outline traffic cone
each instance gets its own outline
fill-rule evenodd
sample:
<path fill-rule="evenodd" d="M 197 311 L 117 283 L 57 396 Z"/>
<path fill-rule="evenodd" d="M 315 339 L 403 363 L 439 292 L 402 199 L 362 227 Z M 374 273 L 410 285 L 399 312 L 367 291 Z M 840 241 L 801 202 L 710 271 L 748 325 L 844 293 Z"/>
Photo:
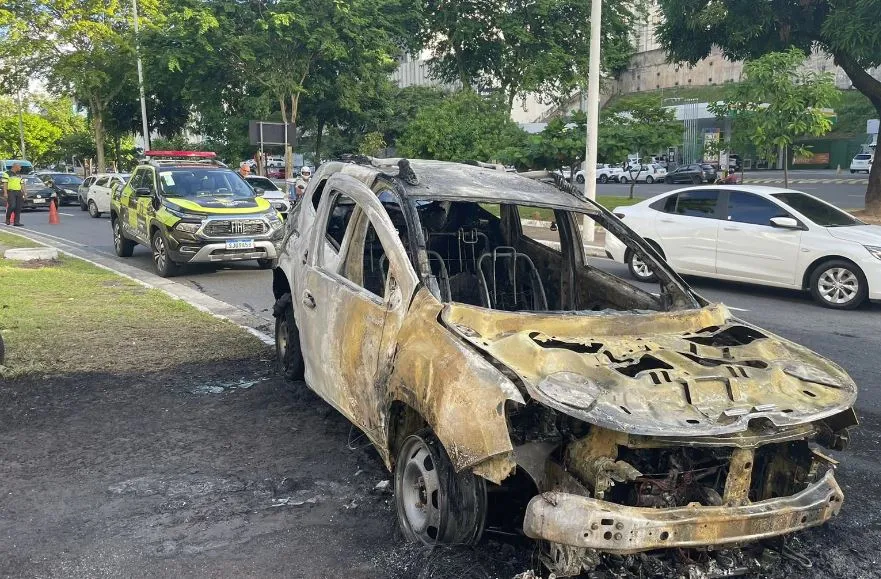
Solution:
<path fill-rule="evenodd" d="M 50 200 L 49 209 L 49 224 L 55 225 L 60 223 L 55 200 Z"/>

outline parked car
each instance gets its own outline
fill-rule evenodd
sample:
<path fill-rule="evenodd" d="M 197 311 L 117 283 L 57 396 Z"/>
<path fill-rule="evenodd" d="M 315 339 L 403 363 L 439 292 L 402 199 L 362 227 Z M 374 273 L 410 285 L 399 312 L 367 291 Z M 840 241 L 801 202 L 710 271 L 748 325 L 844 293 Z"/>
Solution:
<path fill-rule="evenodd" d="M 104 213 L 110 211 L 111 197 L 115 189 L 123 187 L 130 177 L 130 174 L 114 173 L 104 173 L 95 175 L 95 180 L 89 188 L 87 192 L 86 203 L 90 216 L 94 218 L 98 218 Z"/>
<path fill-rule="evenodd" d="M 619 177 L 622 173 L 622 169 L 619 167 L 614 167 L 608 164 L 597 164 L 597 181 L 600 183 L 617 182 Z M 582 184 L 585 182 L 584 171 L 580 169 L 576 174 L 576 182 Z"/>
<path fill-rule="evenodd" d="M 266 168 L 267 177 L 274 179 L 285 179 L 285 166 L 270 166 Z"/>
<path fill-rule="evenodd" d="M 629 183 L 633 178 L 637 182 L 643 182 L 650 184 L 657 182 L 663 182 L 667 174 L 666 169 L 655 163 L 648 165 L 642 165 L 639 167 L 631 167 L 631 171 L 625 171 L 618 175 L 618 182 L 623 183 Z"/>
<path fill-rule="evenodd" d="M 839 512 L 843 495 L 832 473 L 835 462 L 812 447 L 842 448 L 855 415 L 856 386 L 843 369 L 804 348 L 734 317 L 725 306 L 708 304 L 611 213 L 579 196 L 519 175 L 477 166 L 433 161 L 370 159 L 360 163 L 323 163 L 287 221 L 285 241 L 273 278 L 276 354 L 282 375 L 304 383 L 361 430 L 393 473 L 395 511 L 405 538 L 428 545 L 475 543 L 499 515 L 517 532 L 539 541 L 537 558 L 559 577 L 593 571 L 604 557 L 630 555 L 676 562 L 667 576 L 720 576 L 708 569 L 721 548 L 726 561 L 754 561 L 767 547 L 760 541 L 824 523 Z M 587 216 L 657 272 L 657 291 L 647 291 L 592 266 L 584 254 L 577 226 Z M 560 243 L 552 248 L 531 237 L 520 220 L 540 209 L 554 211 Z"/>
<path fill-rule="evenodd" d="M 36 174 L 44 183 L 56 193 L 60 205 L 69 204 L 76 204 L 78 201 L 78 187 L 83 183 L 82 179 L 74 174 L 69 173 L 49 172 L 40 172 Z"/>
<path fill-rule="evenodd" d="M 699 184 L 706 181 L 710 182 L 714 182 L 716 178 L 716 174 L 711 165 L 706 165 L 710 169 L 705 168 L 700 164 L 689 164 L 678 167 L 667 173 L 664 179 L 665 183 L 671 184 L 674 183 L 690 183 Z"/>
<path fill-rule="evenodd" d="M 291 204 L 290 197 L 283 191 L 272 181 L 265 177 L 251 175 L 244 179 L 254 188 L 256 195 L 260 196 L 269 201 L 274 208 L 284 217 L 286 217 L 290 209 Z"/>
<path fill-rule="evenodd" d="M 79 206 L 82 211 L 88 211 L 88 191 L 98 178 L 94 175 L 85 178 L 77 188 Z"/>
<path fill-rule="evenodd" d="M 865 171 L 868 175 L 870 172 L 873 160 L 872 154 L 867 153 L 860 153 L 853 158 L 850 167 L 850 172 L 853 173 Z"/>
<path fill-rule="evenodd" d="M 683 189 L 655 197 L 632 206 L 615 208 L 616 215 L 651 244 L 677 273 L 809 291 L 818 304 L 834 309 L 854 309 L 867 300 L 881 300 L 881 226 L 867 225 L 849 214 L 817 198 L 802 192 L 772 187 L 718 185 Z M 633 252 L 612 239 L 606 241 L 606 250 L 616 261 L 627 263 L 634 278 L 645 281 L 655 280 L 654 271 Z"/>
<path fill-rule="evenodd" d="M 36 174 L 27 174 L 22 176 L 23 181 L 25 188 L 25 194 L 23 198 L 23 210 L 32 210 L 49 207 L 49 203 L 57 201 L 57 196 L 54 190 L 48 186 Z"/>

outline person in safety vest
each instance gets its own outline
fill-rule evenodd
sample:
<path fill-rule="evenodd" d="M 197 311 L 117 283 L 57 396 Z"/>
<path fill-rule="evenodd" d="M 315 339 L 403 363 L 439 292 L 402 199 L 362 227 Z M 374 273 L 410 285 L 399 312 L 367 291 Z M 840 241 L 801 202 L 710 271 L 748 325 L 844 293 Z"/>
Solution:
<path fill-rule="evenodd" d="M 21 167 L 18 163 L 14 163 L 9 172 L 3 172 L 0 175 L 0 183 L 2 183 L 2 193 L 6 203 L 6 225 L 10 225 L 14 214 L 14 226 L 22 226 L 20 220 L 25 190 L 25 185 L 21 173 Z"/>

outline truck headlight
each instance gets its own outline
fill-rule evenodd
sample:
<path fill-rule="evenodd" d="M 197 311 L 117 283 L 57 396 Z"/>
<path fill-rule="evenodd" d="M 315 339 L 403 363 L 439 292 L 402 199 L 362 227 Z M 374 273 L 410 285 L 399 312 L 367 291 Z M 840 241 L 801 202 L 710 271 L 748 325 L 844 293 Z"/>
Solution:
<path fill-rule="evenodd" d="M 194 234 L 201 228 L 201 223 L 185 222 L 180 222 L 175 226 L 175 230 L 192 234 Z"/>
<path fill-rule="evenodd" d="M 881 260 L 881 247 L 877 246 L 864 246 L 874 257 L 880 260 Z"/>

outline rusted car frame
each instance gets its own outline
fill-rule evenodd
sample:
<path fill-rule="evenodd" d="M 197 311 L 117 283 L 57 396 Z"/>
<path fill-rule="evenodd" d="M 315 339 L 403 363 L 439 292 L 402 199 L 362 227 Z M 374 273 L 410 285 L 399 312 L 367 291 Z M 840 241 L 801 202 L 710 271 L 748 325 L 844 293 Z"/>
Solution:
<path fill-rule="evenodd" d="M 363 160 L 359 163 L 330 163 L 320 168 L 301 202 L 292 210 L 279 268 L 274 271 L 279 358 L 285 374 L 304 381 L 366 434 L 395 475 L 398 516 L 406 536 L 426 543 L 477 541 L 488 517 L 486 489 L 532 488 L 522 507 L 522 529 L 528 536 L 542 540 L 543 562 L 562 577 L 595 568 L 601 553 L 629 554 L 659 549 L 740 546 L 824 523 L 839 512 L 843 496 L 831 473 L 836 463 L 816 450 L 816 444 L 841 450 L 856 419 L 852 409 L 857 387 L 841 368 L 801 347 L 734 318 L 725 306 L 708 304 L 662 263 L 661 258 L 613 215 L 584 199 L 522 177 L 471 166 L 435 162 Z M 586 214 L 639 253 L 659 276 L 658 292 L 649 292 L 592 267 L 585 257 L 577 224 Z M 559 250 L 531 238 L 524 230 L 523 207 L 553 210 L 560 233 Z"/>

